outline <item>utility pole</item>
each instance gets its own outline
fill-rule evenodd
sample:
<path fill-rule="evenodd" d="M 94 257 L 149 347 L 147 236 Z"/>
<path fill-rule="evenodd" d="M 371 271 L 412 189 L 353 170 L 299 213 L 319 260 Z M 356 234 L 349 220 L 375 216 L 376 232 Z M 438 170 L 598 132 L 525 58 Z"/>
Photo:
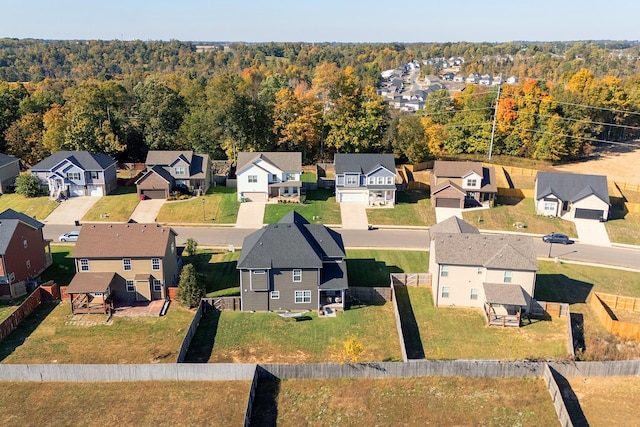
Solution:
<path fill-rule="evenodd" d="M 492 152 L 494 140 L 495 130 L 497 118 L 497 111 L 498 107 L 499 99 L 502 83 L 498 86 L 498 88 L 497 97 L 496 97 L 494 109 L 494 116 L 492 128 L 490 144 L 488 156 L 488 160 L 490 161 L 492 157 Z M 501 81 L 502 79 L 502 74 L 501 76 Z"/>

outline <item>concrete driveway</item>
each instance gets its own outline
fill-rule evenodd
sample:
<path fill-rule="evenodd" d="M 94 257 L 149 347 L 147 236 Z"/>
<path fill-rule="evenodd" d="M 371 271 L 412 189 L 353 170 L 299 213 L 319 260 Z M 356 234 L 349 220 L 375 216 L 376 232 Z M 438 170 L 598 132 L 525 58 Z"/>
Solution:
<path fill-rule="evenodd" d="M 456 208 L 435 207 L 436 214 L 436 218 L 437 224 L 453 216 L 456 216 L 463 220 L 462 213 L 462 209 Z"/>
<path fill-rule="evenodd" d="M 235 228 L 251 229 L 262 229 L 266 203 L 262 202 L 250 201 L 252 202 L 244 202 L 240 204 Z"/>
<path fill-rule="evenodd" d="M 576 227 L 580 243 L 600 246 L 611 247 L 611 243 L 608 236 L 605 225 L 597 220 L 581 219 L 572 219 Z"/>
<path fill-rule="evenodd" d="M 87 196 L 83 197 L 77 197 L 69 198 L 61 203 L 48 217 L 44 219 L 44 222 L 48 224 L 58 224 L 73 225 L 76 220 L 81 220 L 84 215 L 88 212 L 101 197 L 99 196 Z"/>
<path fill-rule="evenodd" d="M 340 203 L 340 207 L 342 224 L 342 229 L 347 229 L 368 230 L 368 218 L 366 212 L 367 205 L 363 203 Z"/>
<path fill-rule="evenodd" d="M 155 223 L 159 212 L 161 208 L 167 200 L 163 199 L 148 199 L 146 200 L 141 200 L 138 204 L 133 212 L 130 217 L 130 220 L 133 220 L 138 223 Z"/>

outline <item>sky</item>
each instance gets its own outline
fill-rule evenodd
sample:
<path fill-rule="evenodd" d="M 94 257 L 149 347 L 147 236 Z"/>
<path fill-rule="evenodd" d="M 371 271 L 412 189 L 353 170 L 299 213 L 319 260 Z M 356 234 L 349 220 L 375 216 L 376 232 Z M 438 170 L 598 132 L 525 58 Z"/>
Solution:
<path fill-rule="evenodd" d="M 491 1 L 487 0 L 401 0 L 329 0 L 319 1 L 297 0 L 109 0 L 105 1 L 79 0 L 1 0 L 0 5 L 0 37 L 50 39 L 152 40 L 278 42 L 457 42 L 558 41 L 589 40 L 640 40 L 640 0 L 614 0 L 606 1 L 584 0 Z"/>

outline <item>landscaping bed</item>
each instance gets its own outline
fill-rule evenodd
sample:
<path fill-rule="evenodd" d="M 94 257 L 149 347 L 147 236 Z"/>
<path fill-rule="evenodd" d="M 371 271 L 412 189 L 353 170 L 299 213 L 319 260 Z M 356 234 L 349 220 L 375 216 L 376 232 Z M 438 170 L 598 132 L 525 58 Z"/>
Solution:
<path fill-rule="evenodd" d="M 280 221 L 286 214 L 293 210 L 297 211 L 300 214 L 309 222 L 313 224 L 341 224 L 340 204 L 336 202 L 331 189 L 318 189 L 316 190 L 309 190 L 306 195 L 306 201 L 303 203 L 287 203 L 267 204 L 265 209 L 264 224 L 276 223 Z"/>

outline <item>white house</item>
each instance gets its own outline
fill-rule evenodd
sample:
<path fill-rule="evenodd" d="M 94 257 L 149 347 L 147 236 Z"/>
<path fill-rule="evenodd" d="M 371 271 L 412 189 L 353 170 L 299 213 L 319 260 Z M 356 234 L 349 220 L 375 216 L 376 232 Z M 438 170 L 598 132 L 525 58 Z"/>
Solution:
<path fill-rule="evenodd" d="M 271 198 L 298 200 L 300 195 L 302 166 L 302 154 L 298 152 L 242 152 L 238 154 L 236 173 L 237 179 L 238 201 L 267 201 Z"/>
<path fill-rule="evenodd" d="M 382 206 L 393 207 L 395 203 L 395 194 L 396 190 L 395 181 L 396 172 L 393 154 L 354 153 L 356 154 L 336 154 L 334 158 L 336 199 L 339 203 L 351 202 L 366 203 L 370 206 Z"/>
<path fill-rule="evenodd" d="M 560 216 L 570 219 L 576 218 L 600 220 L 607 220 L 609 216 L 609 210 L 610 206 L 607 181 L 607 176 L 549 172 L 538 172 L 535 183 L 535 194 L 536 214 L 550 216 Z"/>

